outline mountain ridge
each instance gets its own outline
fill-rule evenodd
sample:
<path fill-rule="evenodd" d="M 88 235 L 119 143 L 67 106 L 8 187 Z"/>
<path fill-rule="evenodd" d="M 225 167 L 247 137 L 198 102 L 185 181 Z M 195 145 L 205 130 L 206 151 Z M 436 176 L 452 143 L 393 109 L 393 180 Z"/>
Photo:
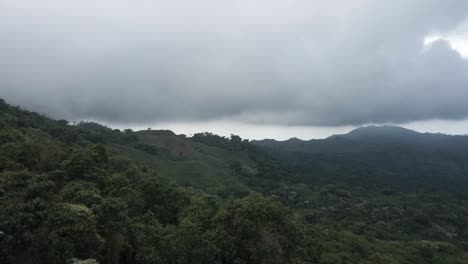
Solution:
<path fill-rule="evenodd" d="M 319 139 L 303 140 L 295 138 L 282 141 L 272 139 L 264 140 L 254 140 L 251 142 L 263 147 L 279 149 L 286 151 L 305 152 L 328 152 L 332 151 L 343 152 L 351 152 L 368 150 L 385 147 L 406 146 L 415 145 L 423 148 L 432 147 L 440 148 L 455 147 L 460 144 L 468 146 L 468 136 L 462 135 L 450 135 L 439 133 L 423 133 L 397 126 L 382 125 L 384 126 L 370 126 L 360 127 L 344 134 L 336 134 L 323 139 Z"/>

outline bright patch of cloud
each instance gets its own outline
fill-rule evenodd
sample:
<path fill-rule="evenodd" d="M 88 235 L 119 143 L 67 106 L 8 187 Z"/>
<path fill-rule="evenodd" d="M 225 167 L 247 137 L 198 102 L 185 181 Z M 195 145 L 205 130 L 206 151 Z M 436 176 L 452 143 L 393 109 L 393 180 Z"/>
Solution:
<path fill-rule="evenodd" d="M 442 34 L 434 34 L 426 36 L 424 40 L 424 45 L 429 46 L 433 43 L 439 40 L 443 40 L 447 41 L 452 49 L 457 51 L 463 58 L 468 59 L 468 20 L 454 29 L 446 33 Z"/>

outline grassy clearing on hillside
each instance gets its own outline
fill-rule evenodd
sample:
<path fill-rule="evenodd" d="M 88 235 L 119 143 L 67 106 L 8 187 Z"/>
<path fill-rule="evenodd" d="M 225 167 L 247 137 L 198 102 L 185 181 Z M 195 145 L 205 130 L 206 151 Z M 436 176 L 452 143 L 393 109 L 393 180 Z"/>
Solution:
<path fill-rule="evenodd" d="M 250 188 L 240 180 L 238 176 L 234 175 L 230 167 L 231 162 L 236 161 L 242 164 L 251 171 L 255 171 L 251 164 L 247 154 L 241 151 L 236 152 L 232 152 L 218 148 L 209 146 L 199 143 L 193 143 L 194 147 L 200 152 L 200 155 L 179 159 L 170 159 L 162 154 L 158 155 L 152 155 L 145 152 L 128 146 L 118 145 L 113 145 L 109 150 L 110 152 L 119 153 L 123 152 L 133 159 L 140 161 L 139 165 L 154 168 L 159 175 L 167 177 L 173 180 L 178 184 L 184 186 L 189 186 L 206 191 L 213 194 L 228 195 L 238 193 L 246 193 L 250 192 Z"/>

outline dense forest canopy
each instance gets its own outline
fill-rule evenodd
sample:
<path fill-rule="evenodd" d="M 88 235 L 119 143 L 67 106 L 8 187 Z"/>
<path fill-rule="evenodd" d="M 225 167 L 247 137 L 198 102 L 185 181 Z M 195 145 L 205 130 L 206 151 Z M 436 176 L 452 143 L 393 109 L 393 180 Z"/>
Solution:
<path fill-rule="evenodd" d="M 234 135 L 228 138 L 205 132 L 188 137 L 167 131 L 148 131 L 116 130 L 89 121 L 71 124 L 64 120 L 56 120 L 12 106 L 0 99 L 0 263 L 110 263 L 114 264 L 181 263 L 253 263 L 389 264 L 404 263 L 468 263 L 468 210 L 466 193 L 468 189 L 468 137 L 418 133 L 393 127 L 374 127 L 355 130 L 349 134 L 305 142 L 296 139 L 284 142 L 268 141 L 251 142 Z"/>

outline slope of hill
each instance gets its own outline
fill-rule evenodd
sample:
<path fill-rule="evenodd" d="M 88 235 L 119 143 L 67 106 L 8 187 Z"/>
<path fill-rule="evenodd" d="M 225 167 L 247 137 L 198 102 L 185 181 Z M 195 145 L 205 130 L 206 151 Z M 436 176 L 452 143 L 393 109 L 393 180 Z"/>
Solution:
<path fill-rule="evenodd" d="M 316 180 L 332 182 L 348 177 L 371 184 L 385 183 L 401 189 L 429 191 L 446 191 L 455 192 L 461 195 L 466 195 L 466 188 L 468 181 L 468 136 L 452 136 L 440 134 L 420 133 L 399 127 L 389 126 L 373 126 L 356 129 L 346 134 L 336 135 L 320 140 L 301 141 L 297 140 L 277 141 L 255 141 L 254 143 L 267 149 L 274 155 L 293 163 L 300 167 L 309 180 Z M 331 168 L 336 171 L 340 171 L 338 176 Z"/>
<path fill-rule="evenodd" d="M 235 136 L 227 138 L 207 133 L 197 134 L 190 138 L 167 131 L 119 131 L 89 121 L 70 126 L 65 120 L 55 120 L 11 106 L 0 99 L 0 263 L 119 263 L 126 264 L 155 263 L 367 263 L 468 263 L 468 227 L 468 209 L 465 196 L 451 193 L 452 184 L 444 184 L 453 178 L 458 190 L 466 190 L 467 185 L 461 181 L 466 165 L 462 148 L 464 138 L 419 134 L 406 131 L 397 137 L 386 130 L 386 140 L 379 131 L 372 131 L 372 141 L 367 129 L 329 139 L 304 142 L 297 139 L 289 140 L 290 144 L 267 141 L 252 143 Z M 421 191 L 421 172 L 428 188 Z M 436 179 L 441 183 L 437 192 L 433 191 Z M 419 137 L 431 137 L 415 144 Z M 395 148 L 394 141 L 405 142 Z M 421 147 L 428 142 L 431 148 Z M 263 143 L 271 148 L 258 147 Z M 440 153 L 449 155 L 442 159 Z M 416 137 L 415 141 L 406 137 Z"/>

